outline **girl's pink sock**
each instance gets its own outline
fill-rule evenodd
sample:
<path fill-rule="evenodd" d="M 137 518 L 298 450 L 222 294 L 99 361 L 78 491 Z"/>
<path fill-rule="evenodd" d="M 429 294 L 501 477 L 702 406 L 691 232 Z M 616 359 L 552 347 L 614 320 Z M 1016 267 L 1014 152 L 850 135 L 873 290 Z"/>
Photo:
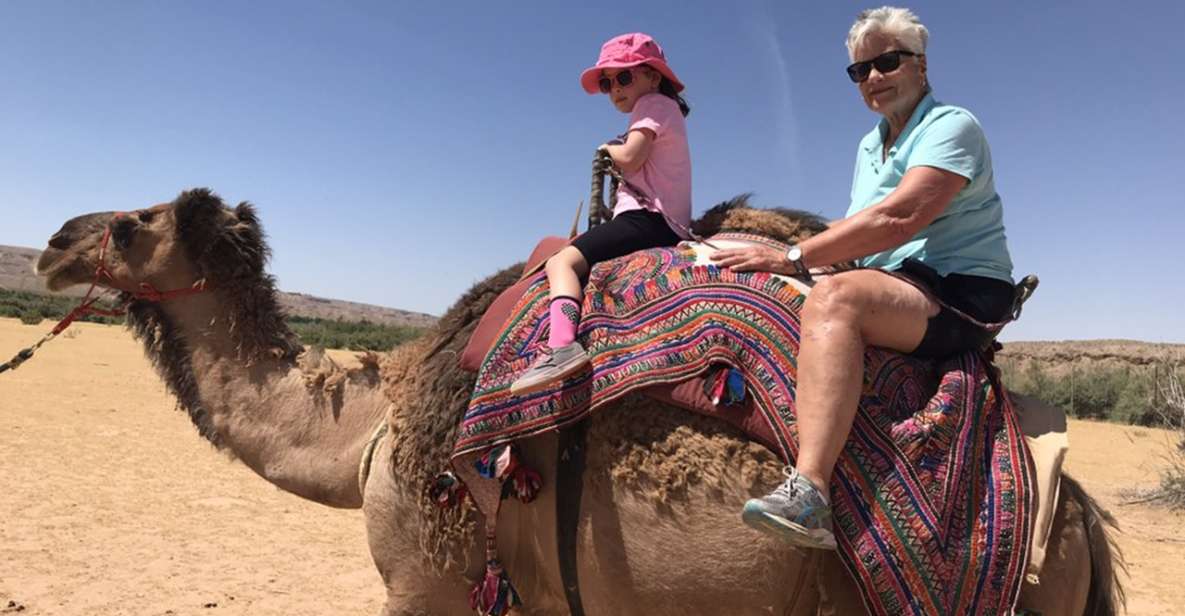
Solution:
<path fill-rule="evenodd" d="M 581 315 L 581 307 L 579 302 L 573 298 L 565 296 L 551 298 L 549 307 L 550 323 L 550 332 L 548 344 L 550 348 L 558 348 L 568 345 L 575 341 Z"/>

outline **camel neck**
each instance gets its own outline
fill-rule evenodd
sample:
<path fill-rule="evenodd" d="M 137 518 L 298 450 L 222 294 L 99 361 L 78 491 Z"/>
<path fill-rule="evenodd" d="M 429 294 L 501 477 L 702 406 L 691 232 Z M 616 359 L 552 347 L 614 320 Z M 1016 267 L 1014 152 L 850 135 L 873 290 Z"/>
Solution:
<path fill-rule="evenodd" d="M 347 371 L 322 358 L 316 366 L 307 366 L 279 351 L 247 353 L 235 330 L 245 322 L 222 308 L 217 294 L 211 293 L 166 303 L 160 307 L 176 331 L 175 339 L 164 343 L 178 346 L 193 380 L 191 400 L 179 395 L 182 405 L 200 405 L 189 414 L 208 422 L 213 442 L 229 450 L 256 473 L 282 489 L 326 505 L 350 508 L 361 507 L 362 495 L 357 483 L 358 464 L 367 441 L 384 417 L 387 404 L 375 369 Z M 309 379 L 317 373 L 330 378 Z"/>

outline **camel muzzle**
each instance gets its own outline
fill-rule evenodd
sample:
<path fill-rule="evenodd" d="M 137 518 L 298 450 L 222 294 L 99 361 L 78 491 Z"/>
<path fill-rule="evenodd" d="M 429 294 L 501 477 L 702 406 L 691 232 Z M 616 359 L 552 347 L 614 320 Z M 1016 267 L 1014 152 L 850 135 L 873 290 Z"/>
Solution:
<path fill-rule="evenodd" d="M 80 238 L 93 233 L 100 232 L 104 229 L 116 212 L 101 212 L 82 215 L 68 220 L 48 241 L 48 246 L 62 250 L 66 250 Z"/>
<path fill-rule="evenodd" d="M 55 277 L 55 269 L 62 270 L 61 261 L 66 258 L 69 250 L 81 239 L 94 234 L 102 233 L 109 221 L 114 216 L 114 212 L 100 212 L 76 217 L 66 222 L 48 241 L 47 246 L 34 266 L 34 271 L 37 275 Z"/>

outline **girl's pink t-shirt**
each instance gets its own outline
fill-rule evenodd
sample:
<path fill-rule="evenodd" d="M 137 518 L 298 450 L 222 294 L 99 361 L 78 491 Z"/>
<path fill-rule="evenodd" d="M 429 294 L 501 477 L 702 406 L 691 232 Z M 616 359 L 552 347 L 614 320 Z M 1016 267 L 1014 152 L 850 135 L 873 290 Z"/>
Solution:
<path fill-rule="evenodd" d="M 663 214 L 671 227 L 680 237 L 687 238 L 691 215 L 691 167 L 685 120 L 676 101 L 664 95 L 652 92 L 638 99 L 631 114 L 629 130 L 648 129 L 654 132 L 655 138 L 650 152 L 642 167 L 633 172 L 623 174 L 626 180 L 644 194 L 641 198 L 625 185 L 619 187 L 614 216 L 626 211 L 644 209 Z"/>

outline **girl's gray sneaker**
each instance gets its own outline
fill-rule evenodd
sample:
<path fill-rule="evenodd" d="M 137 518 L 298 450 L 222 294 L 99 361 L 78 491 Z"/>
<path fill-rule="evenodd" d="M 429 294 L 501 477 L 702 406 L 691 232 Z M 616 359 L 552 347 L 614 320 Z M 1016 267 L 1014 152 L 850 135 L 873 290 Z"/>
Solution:
<path fill-rule="evenodd" d="M 820 492 L 811 482 L 788 466 L 783 471 L 787 478 L 774 492 L 763 497 L 748 500 L 743 508 L 742 520 L 751 527 L 775 535 L 790 543 L 803 547 L 833 550 L 837 548 L 832 528 L 831 509 Z"/>
<path fill-rule="evenodd" d="M 577 372 L 590 362 L 589 357 L 579 342 L 573 342 L 565 346 L 553 349 L 546 347 L 535 361 L 510 387 L 511 394 L 522 395 L 536 392 Z"/>

